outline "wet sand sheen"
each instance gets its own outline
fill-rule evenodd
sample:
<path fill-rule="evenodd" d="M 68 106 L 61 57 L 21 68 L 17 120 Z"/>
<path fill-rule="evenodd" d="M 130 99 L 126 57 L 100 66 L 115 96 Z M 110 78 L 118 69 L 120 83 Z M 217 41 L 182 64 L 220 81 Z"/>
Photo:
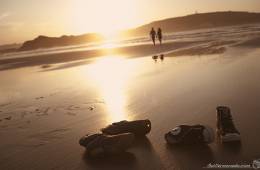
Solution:
<path fill-rule="evenodd" d="M 59 54 L 18 57 L 0 58 L 0 136 L 1 140 L 0 169 L 121 169 L 201 169 L 210 163 L 225 164 L 250 164 L 255 159 L 260 158 L 259 147 L 260 139 L 257 134 L 260 107 L 258 103 L 260 98 L 259 59 L 259 26 L 256 26 L 255 32 L 249 27 L 245 30 L 239 27 L 235 29 L 222 28 L 220 31 L 185 33 L 181 35 L 174 35 L 172 40 L 155 48 L 147 42 L 139 44 L 128 45 L 116 48 L 94 49 L 87 51 L 80 49 Z M 136 142 L 126 155 L 99 160 L 90 160 L 86 158 L 84 148 L 80 147 L 78 143 L 79 138 L 87 133 L 97 133 L 99 129 L 112 122 L 126 119 L 130 120 L 149 118 L 152 122 L 152 131 L 146 138 Z M 235 123 L 242 136 L 242 145 L 226 146 L 220 145 L 216 142 L 208 146 L 192 147 L 169 147 L 164 140 L 164 134 L 178 124 L 205 124 L 215 128 L 216 124 L 216 117 L 215 108 L 219 105 L 227 105 L 231 107 Z M 161 54 L 162 52 L 165 56 L 164 60 L 153 60 L 152 56 Z M 244 38 L 240 38 L 243 32 Z"/>
<path fill-rule="evenodd" d="M 98 59 L 91 64 L 68 69 L 45 72 L 38 72 L 39 68 L 27 68 L 1 72 L 1 102 L 0 113 L 1 117 L 0 128 L 1 143 L 0 165 L 1 169 L 135 169 L 200 169 L 210 163 L 251 163 L 254 159 L 259 158 L 259 144 L 260 140 L 255 129 L 260 128 L 258 121 L 260 108 L 258 104 L 260 97 L 259 80 L 258 76 L 259 68 L 259 50 L 231 49 L 225 54 L 195 57 L 184 57 L 170 58 L 171 54 L 167 54 L 164 61 L 154 62 L 150 57 L 131 59 L 124 59 L 116 57 L 107 57 Z M 79 146 L 78 139 L 87 133 L 96 132 L 107 124 L 122 119 L 143 119 L 148 117 L 152 122 L 152 130 L 146 139 L 136 142 L 126 155 L 105 160 L 93 161 L 86 159 L 84 148 Z M 206 124 L 215 128 L 215 109 L 216 105 L 227 105 L 231 107 L 235 122 L 242 135 L 242 146 L 224 147 L 214 143 L 206 147 L 168 147 L 164 140 L 164 133 L 179 124 Z M 3 119 L 12 116 L 11 120 Z"/>

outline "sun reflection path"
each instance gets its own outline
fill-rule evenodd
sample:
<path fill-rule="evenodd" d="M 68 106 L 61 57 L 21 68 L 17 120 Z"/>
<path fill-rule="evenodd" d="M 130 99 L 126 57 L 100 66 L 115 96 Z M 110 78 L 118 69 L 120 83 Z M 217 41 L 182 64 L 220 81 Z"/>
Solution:
<path fill-rule="evenodd" d="M 137 65 L 124 58 L 115 56 L 107 56 L 97 60 L 96 62 L 88 67 L 88 73 L 93 80 L 94 80 L 95 84 L 99 90 L 101 97 L 103 98 L 108 110 L 107 120 L 109 123 L 117 121 L 129 119 L 129 114 L 126 108 L 127 104 L 127 94 L 126 89 L 129 82 L 131 78 L 134 74 Z"/>

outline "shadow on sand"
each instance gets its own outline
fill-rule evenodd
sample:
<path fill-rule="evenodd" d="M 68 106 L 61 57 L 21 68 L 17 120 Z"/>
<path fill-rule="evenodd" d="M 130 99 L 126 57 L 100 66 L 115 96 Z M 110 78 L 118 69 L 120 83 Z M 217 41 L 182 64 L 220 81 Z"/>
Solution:
<path fill-rule="evenodd" d="M 171 155 L 170 156 L 172 164 L 172 169 L 203 169 L 203 167 L 206 167 L 209 163 L 213 163 L 214 161 L 213 153 L 212 152 L 211 148 L 207 145 L 199 145 L 179 146 L 168 145 L 168 143 L 166 146 Z"/>
<path fill-rule="evenodd" d="M 241 151 L 242 147 L 242 143 L 241 141 L 225 142 L 223 143 L 222 141 L 221 143 L 220 134 L 217 133 L 216 136 L 216 140 L 217 146 L 220 152 L 226 154 L 224 153 L 229 154 L 238 155 Z"/>
<path fill-rule="evenodd" d="M 119 170 L 146 169 L 153 170 L 164 169 L 160 161 L 160 159 L 157 155 L 152 146 L 148 138 L 144 137 L 145 138 L 137 138 L 133 144 L 133 146 L 126 152 L 119 155 L 101 157 L 99 158 L 91 159 L 87 156 L 86 151 L 83 157 L 83 159 L 86 165 L 86 167 L 95 170 L 104 170 L 102 169 L 111 170 Z"/>
<path fill-rule="evenodd" d="M 242 149 L 242 145 L 241 141 L 236 141 L 234 142 L 222 143 L 218 143 L 218 147 L 220 150 L 221 151 L 224 153 L 234 154 L 235 155 L 240 153 Z"/>
<path fill-rule="evenodd" d="M 143 169 L 156 170 L 165 169 L 162 163 L 158 153 L 157 153 L 149 139 L 146 137 L 141 137 L 143 138 L 138 138 L 134 143 L 133 147 L 130 150 L 131 152 L 135 154 L 137 162 L 137 169 Z"/>
<path fill-rule="evenodd" d="M 95 170 L 104 170 L 102 169 L 115 170 L 125 169 L 127 170 L 134 169 L 134 165 L 136 164 L 136 159 L 133 153 L 127 152 L 120 154 L 121 155 L 106 156 L 98 158 L 89 158 L 86 153 L 83 155 L 83 159 L 86 164 L 88 168 Z"/>

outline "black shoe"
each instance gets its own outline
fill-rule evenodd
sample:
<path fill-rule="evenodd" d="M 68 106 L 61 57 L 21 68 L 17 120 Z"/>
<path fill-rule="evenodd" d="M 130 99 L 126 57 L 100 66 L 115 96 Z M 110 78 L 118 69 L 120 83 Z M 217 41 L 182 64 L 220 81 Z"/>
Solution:
<path fill-rule="evenodd" d="M 151 130 L 151 124 L 150 120 L 146 119 L 148 120 L 144 120 L 126 121 L 122 121 L 114 123 L 113 123 L 105 128 L 101 129 L 101 131 L 105 134 L 114 135 L 124 133 L 132 133 L 136 135 L 137 136 L 143 136 L 150 132 Z"/>
<path fill-rule="evenodd" d="M 214 140 L 214 132 L 212 128 L 206 126 L 200 125 L 191 125 L 193 126 L 187 125 L 179 125 L 177 127 L 165 134 L 165 138 L 168 144 L 208 144 L 213 142 Z"/>
<path fill-rule="evenodd" d="M 114 135 L 96 134 L 83 136 L 79 141 L 79 143 L 80 145 L 85 147 L 87 152 L 87 155 L 91 157 L 97 157 L 106 155 L 117 154 L 123 153 L 126 149 L 130 147 L 134 140 L 134 134 L 130 133 L 125 133 L 123 134 L 118 135 Z"/>
<path fill-rule="evenodd" d="M 225 106 L 220 106 L 216 108 L 217 112 L 217 132 L 220 137 L 221 142 L 229 142 L 240 141 L 241 139 L 239 131 L 236 128 L 233 122 L 231 112 L 229 108 Z"/>

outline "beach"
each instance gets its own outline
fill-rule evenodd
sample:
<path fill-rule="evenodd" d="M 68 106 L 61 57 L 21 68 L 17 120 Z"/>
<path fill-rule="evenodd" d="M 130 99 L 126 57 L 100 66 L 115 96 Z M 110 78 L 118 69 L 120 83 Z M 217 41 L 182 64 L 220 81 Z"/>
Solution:
<path fill-rule="evenodd" d="M 94 169 L 120 169 L 202 169 L 210 164 L 232 164 L 251 165 L 253 161 L 260 158 L 260 138 L 258 134 L 260 113 L 260 80 L 259 76 L 260 68 L 260 25 L 255 25 L 235 27 L 228 27 L 190 32 L 175 33 L 167 36 L 166 42 L 161 46 L 153 46 L 149 40 L 138 40 L 116 46 L 112 43 L 97 47 L 85 47 L 23 53 L 18 53 L 0 57 L 0 140 L 0 169 L 43 169 Z M 91 160 L 86 157 L 85 149 L 79 145 L 78 141 L 83 135 L 100 132 L 100 129 L 113 122 L 124 120 L 135 120 L 137 119 L 149 119 L 152 123 L 152 129 L 146 138 L 135 141 L 134 145 L 124 155 L 95 160 Z M 186 147 L 168 146 L 164 138 L 164 134 L 176 126 L 182 124 L 201 124 L 210 126 L 216 130 L 216 106 L 228 105 L 231 109 L 235 125 L 241 133 L 241 145 L 223 145 L 217 142 L 204 146 Z M 153 60 L 151 56 L 164 54 L 164 60 Z"/>

